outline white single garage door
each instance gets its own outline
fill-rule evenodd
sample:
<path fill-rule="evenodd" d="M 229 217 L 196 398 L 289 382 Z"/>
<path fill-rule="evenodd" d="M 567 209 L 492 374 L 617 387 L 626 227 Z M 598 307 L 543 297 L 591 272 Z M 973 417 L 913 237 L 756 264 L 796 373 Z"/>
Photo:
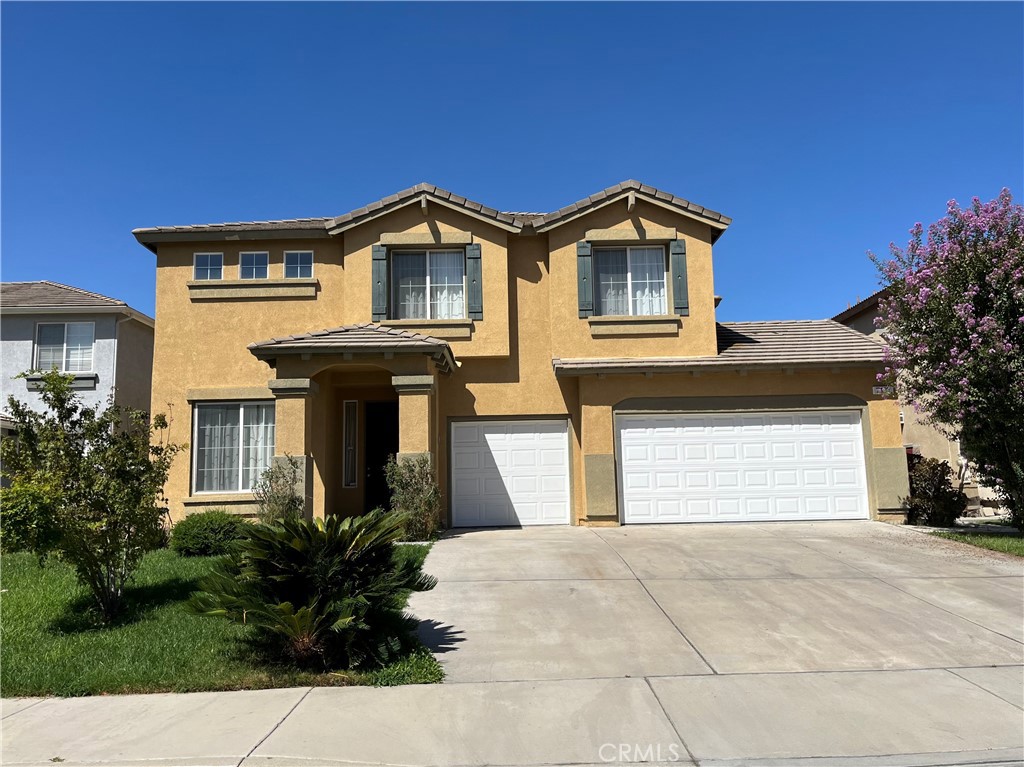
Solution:
<path fill-rule="evenodd" d="M 863 519 L 869 516 L 859 410 L 744 413 L 620 415 L 616 417 L 620 455 L 619 499 L 624 523 L 716 522 L 785 520 Z"/>
<path fill-rule="evenodd" d="M 569 524 L 570 518 L 570 493 L 567 421 L 562 420 L 457 421 L 451 425 L 451 498 L 453 527 L 469 527 Z"/>

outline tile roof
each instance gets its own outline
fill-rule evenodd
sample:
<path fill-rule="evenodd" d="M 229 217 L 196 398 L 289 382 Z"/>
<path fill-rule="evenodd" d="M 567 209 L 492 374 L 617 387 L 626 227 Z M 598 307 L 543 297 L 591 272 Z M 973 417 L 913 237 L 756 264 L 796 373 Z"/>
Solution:
<path fill-rule="evenodd" d="M 281 353 L 366 353 L 371 354 L 388 352 L 429 354 L 443 372 L 450 372 L 455 363 L 449 344 L 443 340 L 414 332 L 368 323 L 344 326 L 296 335 L 274 338 L 250 344 L 247 348 L 259 358 L 273 357 Z"/>
<path fill-rule="evenodd" d="M 269 231 L 324 228 L 333 219 L 328 217 L 305 218 L 259 221 L 231 222 L 188 225 L 164 226 L 141 228 L 132 231 L 136 235 L 152 233 L 225 232 L 240 231 Z"/>
<path fill-rule="evenodd" d="M 99 294 L 51 281 L 33 281 L 29 282 L 0 282 L 0 306 L 26 308 L 77 307 L 126 307 L 125 302 Z"/>
<path fill-rule="evenodd" d="M 884 345 L 832 320 L 798 321 L 719 323 L 716 327 L 718 350 L 717 356 L 664 358 L 568 359 L 552 360 L 556 373 L 563 375 L 580 375 L 602 372 L 667 372 L 697 370 L 808 367 L 851 367 L 878 366 L 883 362 Z"/>
<path fill-rule="evenodd" d="M 884 298 L 888 293 L 888 288 L 883 288 L 834 316 L 832 319 L 837 322 L 844 323 L 864 312 L 875 308 L 878 304 L 880 299 Z"/>

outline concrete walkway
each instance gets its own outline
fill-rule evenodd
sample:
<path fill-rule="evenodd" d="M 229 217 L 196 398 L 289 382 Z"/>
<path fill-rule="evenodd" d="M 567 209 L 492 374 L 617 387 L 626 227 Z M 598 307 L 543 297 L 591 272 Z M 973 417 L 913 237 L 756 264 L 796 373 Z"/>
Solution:
<path fill-rule="evenodd" d="M 437 590 L 416 596 L 412 608 L 424 621 L 422 634 L 447 668 L 446 684 L 384 689 L 330 688 L 168 695 L 2 701 L 3 765 L 202 765 L 576 765 L 644 762 L 713 765 L 871 765 L 1020 764 L 1024 762 L 1024 571 L 1022 562 L 876 523 L 672 526 L 605 529 L 564 528 L 462 532 L 436 544 L 426 567 L 441 579 Z"/>

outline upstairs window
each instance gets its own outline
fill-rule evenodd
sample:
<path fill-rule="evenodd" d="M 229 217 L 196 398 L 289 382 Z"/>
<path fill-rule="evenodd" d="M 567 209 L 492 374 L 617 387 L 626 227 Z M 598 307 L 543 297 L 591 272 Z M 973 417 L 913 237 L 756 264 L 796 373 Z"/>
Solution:
<path fill-rule="evenodd" d="M 42 323 L 37 326 L 36 353 L 35 369 L 47 371 L 54 369 L 64 373 L 91 372 L 93 368 L 93 351 L 95 331 L 95 324 L 91 322 L 71 322 L 67 323 Z"/>
<path fill-rule="evenodd" d="M 194 255 L 194 274 L 193 279 L 197 281 L 217 280 L 221 280 L 223 275 L 223 254 L 219 253 L 198 253 Z"/>
<path fill-rule="evenodd" d="M 393 288 L 391 299 L 391 319 L 466 319 L 466 260 L 464 250 L 422 250 L 418 251 L 396 251 L 391 256 L 391 281 Z"/>
<path fill-rule="evenodd" d="M 313 251 L 285 251 L 285 278 L 290 279 L 311 279 L 313 275 Z"/>
<path fill-rule="evenodd" d="M 664 247 L 638 247 L 594 248 L 594 255 L 596 314 L 606 316 L 643 316 L 664 315 L 668 313 L 666 294 L 666 264 Z"/>
<path fill-rule="evenodd" d="M 269 254 L 265 252 L 249 252 L 240 254 L 240 278 L 244 280 L 267 279 L 268 275 L 268 268 Z"/>

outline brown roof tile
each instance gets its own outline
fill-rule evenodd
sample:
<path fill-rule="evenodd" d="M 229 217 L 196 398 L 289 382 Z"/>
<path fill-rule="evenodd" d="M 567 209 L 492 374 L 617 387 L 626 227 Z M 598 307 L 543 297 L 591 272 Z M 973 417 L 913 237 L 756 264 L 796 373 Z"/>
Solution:
<path fill-rule="evenodd" d="M 50 281 L 34 281 L 30 282 L 8 282 L 0 283 L 0 305 L 7 307 L 32 308 L 73 307 L 110 307 L 127 306 L 125 302 L 78 288 Z"/>

